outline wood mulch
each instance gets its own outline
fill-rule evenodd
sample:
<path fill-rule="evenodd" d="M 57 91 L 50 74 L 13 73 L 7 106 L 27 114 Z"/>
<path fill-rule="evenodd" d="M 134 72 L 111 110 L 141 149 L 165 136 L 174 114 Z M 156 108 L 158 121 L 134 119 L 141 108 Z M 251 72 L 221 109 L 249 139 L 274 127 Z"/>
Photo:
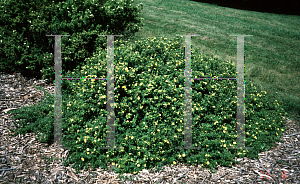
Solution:
<path fill-rule="evenodd" d="M 93 169 L 86 171 L 82 170 L 76 175 L 75 170 L 70 167 L 66 167 L 62 165 L 63 160 L 68 156 L 68 150 L 55 145 L 49 145 L 41 143 L 36 139 L 34 133 L 29 133 L 25 135 L 20 135 L 16 137 L 11 136 L 10 128 L 14 128 L 17 122 L 11 119 L 11 116 L 8 114 L 9 110 L 37 103 L 38 103 L 44 93 L 32 87 L 33 84 L 45 88 L 52 94 L 54 93 L 54 86 L 48 85 L 43 81 L 29 80 L 25 79 L 19 74 L 10 75 L 2 74 L 0 77 L 0 125 L 1 134 L 0 141 L 0 183 L 41 183 L 45 184 L 72 183 L 108 183 L 112 184 L 123 183 L 179 183 L 258 183 L 291 183 L 295 184 L 300 183 L 300 174 L 299 123 L 290 120 L 285 117 L 287 129 L 281 137 L 284 143 L 277 143 L 277 146 L 270 150 L 260 153 L 260 158 L 257 160 L 246 158 L 236 158 L 239 163 L 232 166 L 231 168 L 219 166 L 215 174 L 206 169 L 201 167 L 197 167 L 181 164 L 174 166 L 167 165 L 163 166 L 161 170 L 149 169 L 135 175 L 132 181 L 119 178 L 111 169 L 105 171 L 101 168 Z M 133 174 L 123 174 L 127 176 L 133 176 Z M 51 157 L 56 159 L 50 160 Z"/>

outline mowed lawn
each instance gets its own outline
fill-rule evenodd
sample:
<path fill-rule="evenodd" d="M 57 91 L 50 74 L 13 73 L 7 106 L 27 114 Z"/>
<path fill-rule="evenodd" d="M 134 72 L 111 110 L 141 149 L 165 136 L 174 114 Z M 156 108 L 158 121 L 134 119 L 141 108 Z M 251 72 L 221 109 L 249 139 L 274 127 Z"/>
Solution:
<path fill-rule="evenodd" d="M 188 0 L 134 0 L 133 4 L 143 3 L 144 7 L 139 16 L 143 18 L 145 24 L 142 30 L 139 31 L 131 41 L 135 41 L 139 39 L 145 39 L 149 37 L 165 37 L 171 39 L 177 35 L 196 34 L 201 36 L 192 36 L 192 45 L 193 49 L 200 49 L 202 53 L 210 54 L 224 61 L 236 63 L 237 59 L 237 37 L 227 35 L 254 35 L 245 37 L 244 48 L 245 78 L 245 82 L 252 81 L 259 91 L 266 91 L 268 94 L 277 92 L 276 100 L 282 100 L 284 104 L 284 109 L 293 117 L 299 118 L 300 114 L 300 55 L 299 51 L 300 47 L 300 16 L 269 13 L 241 10 Z M 271 102 L 276 99 L 270 99 Z M 247 90 L 245 98 L 247 98 Z"/>

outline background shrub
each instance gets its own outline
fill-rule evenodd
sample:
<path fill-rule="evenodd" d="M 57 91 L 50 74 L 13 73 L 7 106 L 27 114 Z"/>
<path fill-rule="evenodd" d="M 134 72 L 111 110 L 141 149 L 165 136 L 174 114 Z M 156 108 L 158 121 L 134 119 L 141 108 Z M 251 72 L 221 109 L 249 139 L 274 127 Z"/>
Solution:
<path fill-rule="evenodd" d="M 260 151 L 269 149 L 278 141 L 281 134 L 285 129 L 282 117 L 285 113 L 278 101 L 270 102 L 265 92 L 257 92 L 255 87 L 246 80 L 245 116 L 246 146 L 255 148 L 246 150 L 228 149 L 236 144 L 236 111 L 237 107 L 236 98 L 236 80 L 196 80 L 192 82 L 193 147 L 202 147 L 202 150 L 178 149 L 174 147 L 184 147 L 184 72 L 185 68 L 183 38 L 176 38 L 170 41 L 165 38 L 158 39 L 152 38 L 132 43 L 120 39 L 115 42 L 115 71 L 115 130 L 115 146 L 125 148 L 105 150 L 99 147 L 106 147 L 106 80 L 81 80 L 63 81 L 64 86 L 62 90 L 63 98 L 63 143 L 65 147 L 70 147 L 70 154 L 64 165 L 74 164 L 71 166 L 76 169 L 91 167 L 101 167 L 107 169 L 108 164 L 114 165 L 116 173 L 136 173 L 145 168 L 149 169 L 160 164 L 175 164 L 179 161 L 186 164 L 199 165 L 212 169 L 218 165 L 227 166 L 232 166 L 235 157 L 242 157 L 257 158 Z M 192 49 L 192 78 L 207 77 L 236 77 L 236 67 L 232 64 L 204 55 L 197 50 Z M 106 56 L 107 50 L 99 47 L 91 58 L 86 58 L 86 66 L 78 66 L 74 72 L 68 72 L 66 76 L 71 77 L 106 78 L 107 73 L 106 69 L 107 63 Z M 53 131 L 46 131 L 40 127 L 53 127 L 53 115 L 54 96 L 50 96 L 41 104 L 45 107 L 44 113 L 30 115 L 31 116 L 38 116 L 39 121 L 31 121 L 31 127 L 38 127 L 34 131 L 39 132 L 44 141 L 53 142 Z M 9 111 L 16 115 L 15 118 L 23 119 L 15 133 L 29 131 L 28 124 L 29 115 L 21 114 L 21 109 Z"/>
<path fill-rule="evenodd" d="M 4 72 L 8 73 L 19 72 L 26 77 L 31 77 L 48 79 L 48 83 L 53 83 L 54 79 L 54 37 L 45 36 L 49 34 L 71 35 L 69 36 L 62 36 L 61 42 L 62 48 L 62 76 L 68 70 L 72 71 L 78 65 L 84 65 L 84 58 L 91 57 L 96 47 L 106 47 L 106 38 L 97 36 L 101 34 L 124 34 L 128 37 L 136 32 L 143 26 L 142 20 L 137 16 L 143 6 L 132 6 L 133 0 L 118 0 L 114 1 L 100 0 L 88 0 L 84 1 L 80 0 L 68 0 L 64 2 L 57 1 L 22 0 L 18 1 L 10 0 L 0 1 L 0 24 L 3 25 L 0 29 L 0 48 L 0 72 Z"/>

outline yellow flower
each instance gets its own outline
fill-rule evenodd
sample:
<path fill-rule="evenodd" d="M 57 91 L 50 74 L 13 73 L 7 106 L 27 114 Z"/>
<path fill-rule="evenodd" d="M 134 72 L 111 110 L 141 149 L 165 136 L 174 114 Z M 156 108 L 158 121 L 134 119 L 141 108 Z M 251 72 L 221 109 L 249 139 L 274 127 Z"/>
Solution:
<path fill-rule="evenodd" d="M 207 165 L 209 165 L 209 161 L 207 161 Z"/>
<path fill-rule="evenodd" d="M 81 158 L 82 161 L 84 161 L 84 158 Z"/>
<path fill-rule="evenodd" d="M 174 160 L 173 162 L 174 166 L 176 163 Z"/>

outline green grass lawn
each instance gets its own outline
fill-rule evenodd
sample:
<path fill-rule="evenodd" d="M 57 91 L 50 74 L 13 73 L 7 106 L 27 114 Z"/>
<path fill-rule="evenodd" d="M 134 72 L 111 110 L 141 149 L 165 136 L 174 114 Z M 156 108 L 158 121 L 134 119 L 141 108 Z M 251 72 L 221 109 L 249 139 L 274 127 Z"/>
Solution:
<path fill-rule="evenodd" d="M 290 117 L 299 118 L 300 112 L 300 84 L 299 80 L 300 76 L 300 56 L 299 52 L 300 44 L 300 16 L 257 12 L 241 10 L 187 0 L 134 0 L 134 4 L 143 3 L 144 7 L 140 15 L 144 20 L 145 25 L 142 30 L 135 34 L 133 41 L 154 36 L 159 37 L 173 38 L 178 34 L 182 35 L 189 34 L 200 34 L 201 36 L 192 37 L 192 42 L 193 48 L 200 49 L 201 52 L 212 54 L 222 60 L 236 63 L 237 57 L 237 37 L 227 35 L 235 35 L 239 34 L 250 35 L 254 35 L 245 37 L 244 49 L 245 77 L 246 82 L 251 80 L 259 91 L 266 91 L 268 94 L 278 92 L 277 100 L 282 100 L 284 103 L 284 109 L 289 113 Z"/>

